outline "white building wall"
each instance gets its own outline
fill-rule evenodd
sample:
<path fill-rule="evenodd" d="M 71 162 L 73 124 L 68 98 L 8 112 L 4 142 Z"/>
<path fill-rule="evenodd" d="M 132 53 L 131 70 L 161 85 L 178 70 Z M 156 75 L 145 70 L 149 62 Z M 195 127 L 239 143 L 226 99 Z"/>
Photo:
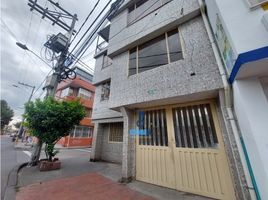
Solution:
<path fill-rule="evenodd" d="M 219 13 L 222 23 L 230 42 L 233 46 L 234 52 L 238 54 L 263 47 L 268 46 L 268 32 L 265 27 L 261 20 L 264 14 L 268 12 L 268 11 L 264 11 L 261 7 L 251 10 L 246 0 L 206 0 L 207 7 L 209 11 L 208 15 L 214 32 L 216 28 L 216 13 Z"/>
<path fill-rule="evenodd" d="M 235 81 L 233 85 L 234 99 L 234 106 L 235 110 L 238 120 L 243 138 L 248 152 L 249 157 L 254 173 L 257 183 L 258 188 L 262 199 L 268 199 L 268 192 L 267 188 L 268 184 L 268 102 L 264 92 L 264 90 L 259 79 L 257 78 L 250 78 L 252 79 L 239 80 Z"/>

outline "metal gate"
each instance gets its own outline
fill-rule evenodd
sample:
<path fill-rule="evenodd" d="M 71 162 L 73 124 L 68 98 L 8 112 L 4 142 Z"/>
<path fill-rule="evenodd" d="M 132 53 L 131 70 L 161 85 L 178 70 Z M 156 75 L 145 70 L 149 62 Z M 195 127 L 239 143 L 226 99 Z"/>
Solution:
<path fill-rule="evenodd" d="M 169 106 L 145 110 L 143 118 L 143 125 L 138 127 L 147 131 L 147 135 L 137 137 L 136 160 L 136 179 L 142 181 L 204 196 L 220 199 L 230 200 L 235 199 L 234 191 L 223 143 L 215 106 L 213 102 L 199 102 L 197 103 Z"/>

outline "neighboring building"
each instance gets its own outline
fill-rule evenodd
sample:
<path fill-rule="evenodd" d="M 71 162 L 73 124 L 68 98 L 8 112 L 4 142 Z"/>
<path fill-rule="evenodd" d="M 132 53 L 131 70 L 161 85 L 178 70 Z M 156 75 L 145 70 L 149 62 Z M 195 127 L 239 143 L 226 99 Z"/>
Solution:
<path fill-rule="evenodd" d="M 64 80 L 59 84 L 57 88 L 56 97 L 58 100 L 69 101 L 73 101 L 80 97 L 80 101 L 85 108 L 86 113 L 86 117 L 80 121 L 80 125 L 76 126 L 70 133 L 68 136 L 62 138 L 58 143 L 65 147 L 90 147 L 92 144 L 92 137 L 94 125 L 92 123 L 91 119 L 93 102 L 94 98 L 95 88 L 92 84 L 92 75 L 79 68 L 75 69 L 77 76 L 74 80 L 68 79 Z"/>
<path fill-rule="evenodd" d="M 248 154 L 247 161 L 247 165 L 251 166 L 250 173 L 258 199 L 268 199 L 268 0 L 205 0 L 206 6 L 207 14 L 226 68 L 229 75 L 229 81 L 232 85 L 234 105 L 236 116 L 240 129 L 240 138 L 242 142 L 244 151 Z"/>
<path fill-rule="evenodd" d="M 234 135 L 224 114 L 223 82 L 201 14 L 198 0 L 126 0 L 111 18 L 111 24 L 98 33 L 102 38 L 101 44 L 97 45 L 95 71 L 93 82 L 96 88 L 92 119 L 95 124 L 91 157 L 92 161 L 103 160 L 122 163 L 122 182 L 134 179 L 182 191 L 218 199 L 250 199 L 249 192 L 245 180 L 245 176 L 238 152 Z"/>

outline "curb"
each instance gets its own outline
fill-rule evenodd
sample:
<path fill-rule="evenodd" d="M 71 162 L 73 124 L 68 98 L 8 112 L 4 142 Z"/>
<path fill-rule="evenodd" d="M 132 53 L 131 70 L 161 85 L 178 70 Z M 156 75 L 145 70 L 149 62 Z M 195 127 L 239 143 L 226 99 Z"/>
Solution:
<path fill-rule="evenodd" d="M 4 193 L 4 200 L 10 200 L 14 199 L 15 200 L 16 196 L 16 188 L 18 181 L 18 174 L 21 169 L 26 166 L 27 166 L 28 162 L 24 163 L 23 163 L 16 166 L 12 169 L 8 176 L 8 179 L 6 187 Z"/>

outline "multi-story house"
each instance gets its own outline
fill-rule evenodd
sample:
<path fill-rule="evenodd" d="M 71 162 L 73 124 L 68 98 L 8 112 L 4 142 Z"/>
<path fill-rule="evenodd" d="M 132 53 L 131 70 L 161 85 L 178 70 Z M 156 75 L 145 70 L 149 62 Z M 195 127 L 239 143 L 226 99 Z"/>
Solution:
<path fill-rule="evenodd" d="M 82 105 L 85 107 L 86 115 L 80 122 L 80 124 L 71 131 L 68 136 L 61 138 L 58 143 L 65 147 L 88 147 L 92 146 L 92 138 L 94 126 L 91 120 L 92 111 L 95 89 L 95 88 L 92 84 L 92 75 L 85 71 L 79 68 L 75 69 L 77 76 L 74 80 L 68 79 L 64 80 L 58 85 L 55 97 L 59 100 L 68 101 L 73 101 L 79 98 Z"/>
<path fill-rule="evenodd" d="M 205 0 L 207 13 L 212 30 L 227 71 L 229 76 L 229 81 L 232 86 L 233 96 L 233 104 L 236 116 L 240 129 L 239 139 L 241 140 L 243 152 L 245 154 L 246 162 L 249 168 L 249 172 L 253 183 L 252 188 L 254 188 L 258 199 L 268 199 L 268 119 L 268 0 L 260 0 Z"/>
<path fill-rule="evenodd" d="M 225 114 L 224 81 L 222 69 L 218 67 L 218 61 L 215 57 L 215 50 L 213 42 L 206 29 L 208 25 L 204 22 L 200 7 L 200 1 L 194 0 L 126 0 L 120 7 L 117 12 L 110 17 L 110 25 L 99 32 L 101 43 L 97 46 L 95 70 L 93 83 L 96 87 L 92 118 L 95 126 L 91 156 L 92 161 L 103 160 L 122 163 L 122 181 L 129 181 L 133 179 L 203 196 L 219 199 L 251 199 L 249 193 L 242 164 L 237 146 L 237 142 L 231 125 Z"/>

